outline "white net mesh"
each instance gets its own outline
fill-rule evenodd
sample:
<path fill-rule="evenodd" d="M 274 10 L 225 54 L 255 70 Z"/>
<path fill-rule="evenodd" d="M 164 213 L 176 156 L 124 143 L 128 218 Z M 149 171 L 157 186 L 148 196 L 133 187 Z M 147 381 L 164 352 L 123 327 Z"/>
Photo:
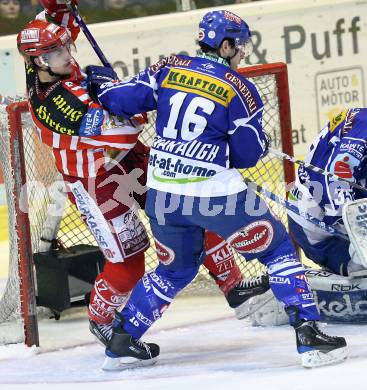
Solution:
<path fill-rule="evenodd" d="M 28 190 L 29 215 L 33 253 L 41 250 L 41 236 L 51 229 L 57 231 L 57 237 L 67 248 L 81 243 L 96 245 L 95 240 L 82 221 L 78 211 L 69 201 L 58 203 L 58 207 L 62 207 L 64 211 L 63 219 L 52 217 L 49 212 L 50 208 L 55 206 L 52 193 L 55 189 L 54 182 L 60 180 L 60 176 L 56 170 L 49 148 L 40 142 L 31 122 L 29 114 L 22 116 L 23 123 L 22 127 Z M 1 163 L 6 185 L 9 216 L 9 234 L 10 250 L 8 279 L 0 303 L 0 323 L 19 318 L 19 286 L 16 231 L 14 200 L 12 196 L 13 179 L 9 156 L 10 147 L 8 133 L 8 122 L 3 105 L 0 111 L 1 132 L 0 137 Z M 271 136 L 273 148 L 281 149 L 280 115 L 276 80 L 274 74 L 252 78 L 257 87 L 265 104 L 263 119 L 264 130 Z M 277 159 L 268 156 L 253 169 L 244 171 L 243 174 L 260 184 L 277 193 L 283 199 L 285 195 L 284 185 L 277 185 L 285 182 L 283 163 Z M 199 274 L 192 284 L 186 289 L 185 293 L 196 294 L 211 294 L 219 291 L 203 266 Z M 242 257 L 237 256 L 237 262 L 246 277 L 259 274 L 262 268 L 261 264 L 255 260 L 247 263 Z M 151 113 L 149 122 L 141 136 L 141 141 L 150 146 L 153 139 L 155 113 Z M 146 272 L 156 267 L 157 260 L 153 246 L 146 253 Z M 277 205 L 271 205 L 274 211 L 286 224 L 286 214 L 284 209 Z M 142 212 L 142 218 L 147 229 L 152 243 L 152 236 L 147 219 Z M 291 142 L 290 135 L 286 142 Z"/>

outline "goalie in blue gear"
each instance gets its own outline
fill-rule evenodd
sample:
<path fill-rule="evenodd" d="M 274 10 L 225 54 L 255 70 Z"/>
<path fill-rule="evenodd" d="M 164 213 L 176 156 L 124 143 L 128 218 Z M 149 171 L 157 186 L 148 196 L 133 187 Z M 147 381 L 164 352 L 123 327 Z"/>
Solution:
<path fill-rule="evenodd" d="M 253 167 L 267 151 L 267 139 L 262 128 L 263 103 L 254 85 L 235 70 L 247 53 L 251 35 L 248 25 L 238 16 L 228 11 L 214 11 L 206 14 L 200 24 L 199 35 L 200 55 L 193 57 L 180 55 L 168 57 L 149 67 L 127 82 L 100 83 L 98 67 L 90 67 L 88 73 L 92 92 L 109 112 L 128 118 L 138 112 L 157 110 L 156 134 L 150 153 L 147 184 L 149 188 L 145 210 L 150 220 L 160 263 L 156 270 L 145 275 L 135 287 L 126 305 L 116 316 L 113 336 L 107 348 L 104 369 L 113 370 L 155 362 L 158 352 L 139 340 L 168 307 L 177 294 L 194 279 L 203 260 L 203 239 L 205 229 L 214 231 L 227 240 L 233 248 L 249 260 L 256 258 L 268 268 L 270 286 L 275 296 L 284 303 L 290 318 L 290 323 L 296 330 L 298 352 L 302 354 L 302 364 L 307 367 L 335 363 L 346 358 L 345 339 L 321 336 L 316 324 L 320 317 L 301 264 L 284 226 L 272 216 L 265 202 L 246 186 L 237 168 Z"/>
<path fill-rule="evenodd" d="M 323 321 L 341 323 L 367 323 L 367 270 L 366 229 L 365 224 L 367 205 L 367 191 L 355 187 L 345 181 L 340 181 L 324 176 L 310 168 L 302 166 L 298 170 L 295 185 L 289 196 L 289 201 L 301 211 L 305 211 L 340 232 L 346 235 L 345 239 L 315 226 L 301 216 L 289 211 L 289 226 L 294 238 L 309 259 L 321 266 L 321 270 L 306 270 L 311 287 L 315 294 Z M 367 108 L 352 108 L 342 112 L 330 121 L 315 139 L 304 161 L 358 185 L 366 189 L 367 171 Z M 273 300 L 253 315 L 253 322 L 259 324 L 281 324 L 287 322 L 284 310 Z M 263 298 L 254 298 L 251 303 L 258 305 Z"/>

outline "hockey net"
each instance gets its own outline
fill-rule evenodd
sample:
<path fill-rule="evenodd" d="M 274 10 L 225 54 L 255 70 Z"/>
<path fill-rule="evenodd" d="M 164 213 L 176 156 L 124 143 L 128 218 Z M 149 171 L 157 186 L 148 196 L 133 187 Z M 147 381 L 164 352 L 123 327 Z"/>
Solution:
<path fill-rule="evenodd" d="M 26 101 L 0 106 L 0 161 L 6 188 L 9 230 L 9 258 L 8 275 L 0 288 L 0 344 L 24 342 L 28 345 L 38 344 L 37 317 L 32 259 L 33 254 L 43 250 L 40 239 L 46 228 L 53 229 L 58 240 L 67 248 L 81 243 L 95 245 L 95 240 L 82 221 L 76 208 L 68 202 L 56 205 L 63 208 L 63 218 L 56 221 L 50 215 L 50 207 L 55 207 L 55 190 L 61 178 L 54 165 L 50 150 L 41 143 L 32 124 Z M 287 69 L 285 64 L 277 63 L 243 68 L 240 72 L 250 79 L 256 86 L 264 102 L 263 123 L 264 128 L 272 140 L 272 147 L 291 155 L 293 155 L 288 87 Z M 294 181 L 294 171 L 293 166 L 268 155 L 252 169 L 243 171 L 243 175 L 247 176 L 257 183 L 264 186 L 283 199 L 285 195 L 285 184 Z M 203 266 L 199 274 L 184 293 L 190 294 L 212 294 L 220 292 Z M 241 257 L 237 256 L 237 261 L 245 277 L 256 276 L 262 271 L 262 265 L 256 261 L 247 262 Z M 149 122 L 141 136 L 141 140 L 148 146 L 153 142 L 155 113 L 151 113 Z M 146 254 L 146 270 L 150 271 L 158 265 L 153 244 Z M 271 208 L 286 225 L 286 211 L 277 204 L 271 204 Z M 152 243 L 152 237 L 147 218 L 141 213 Z"/>

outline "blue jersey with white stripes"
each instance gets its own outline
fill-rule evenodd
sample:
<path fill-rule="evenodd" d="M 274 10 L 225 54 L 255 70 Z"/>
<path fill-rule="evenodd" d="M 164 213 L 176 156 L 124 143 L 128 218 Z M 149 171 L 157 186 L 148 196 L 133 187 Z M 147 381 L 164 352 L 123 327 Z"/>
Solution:
<path fill-rule="evenodd" d="M 353 108 L 342 112 L 330 121 L 320 133 L 311 146 L 305 161 L 348 180 L 366 187 L 367 171 L 367 108 Z M 296 188 L 292 195 L 297 197 L 299 206 L 307 202 L 308 195 L 314 199 L 320 208 L 319 218 L 329 225 L 342 225 L 341 206 L 346 202 L 367 196 L 366 191 L 359 191 L 347 183 L 331 179 L 311 170 L 300 167 L 297 174 Z"/>
<path fill-rule="evenodd" d="M 191 57 L 178 55 L 165 58 L 143 71 L 127 82 L 108 83 L 101 86 L 98 95 L 101 104 L 113 114 L 128 117 L 140 112 L 157 110 L 156 133 L 151 149 L 148 173 L 148 186 L 160 191 L 197 196 L 221 196 L 240 192 L 246 188 L 237 169 L 254 166 L 264 152 L 266 143 L 262 127 L 262 119 L 263 103 L 254 85 L 238 73 L 232 70 L 226 65 L 205 57 Z"/>

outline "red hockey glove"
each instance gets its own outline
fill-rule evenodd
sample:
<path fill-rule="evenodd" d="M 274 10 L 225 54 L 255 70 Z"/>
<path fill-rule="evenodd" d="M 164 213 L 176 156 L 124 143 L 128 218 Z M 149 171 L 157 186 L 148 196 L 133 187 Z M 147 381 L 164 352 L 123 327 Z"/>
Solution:
<path fill-rule="evenodd" d="M 66 4 L 66 0 L 39 0 L 41 4 L 44 8 L 46 13 L 46 19 L 50 22 L 63 26 L 69 30 L 73 41 L 75 41 L 79 33 L 80 29 L 73 16 L 70 12 Z M 73 5 L 77 5 L 78 0 L 72 0 Z"/>
<path fill-rule="evenodd" d="M 40 3 L 43 7 L 48 15 L 53 17 L 58 13 L 68 13 L 69 11 L 68 6 L 67 8 L 66 0 L 39 0 Z M 72 4 L 77 5 L 78 5 L 78 1 L 76 0 L 72 0 Z"/>

